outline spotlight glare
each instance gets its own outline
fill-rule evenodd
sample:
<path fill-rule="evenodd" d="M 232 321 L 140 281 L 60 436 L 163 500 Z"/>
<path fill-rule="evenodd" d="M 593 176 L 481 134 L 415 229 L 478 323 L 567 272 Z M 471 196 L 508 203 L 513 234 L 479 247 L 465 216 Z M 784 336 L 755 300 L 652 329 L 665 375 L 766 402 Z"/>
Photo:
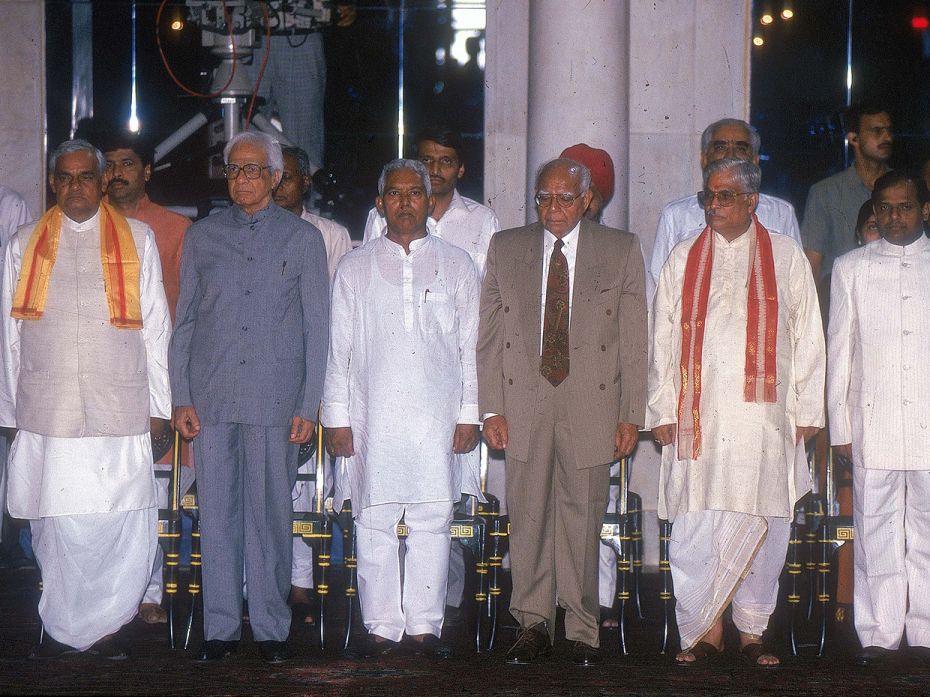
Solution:
<path fill-rule="evenodd" d="M 764 44 L 764 40 L 762 36 L 758 35 L 757 35 L 753 37 L 752 42 L 755 46 L 760 47 Z"/>
<path fill-rule="evenodd" d="M 184 26 L 183 22 L 179 19 L 174 19 L 170 25 L 170 29 L 174 31 L 180 31 Z"/>
<path fill-rule="evenodd" d="M 762 15 L 760 20 L 761 24 L 766 25 L 766 26 L 771 24 L 775 21 L 773 15 L 767 12 Z"/>
<path fill-rule="evenodd" d="M 781 16 L 783 20 L 789 20 L 793 18 L 794 14 L 793 10 L 789 8 L 782 9 Z"/>

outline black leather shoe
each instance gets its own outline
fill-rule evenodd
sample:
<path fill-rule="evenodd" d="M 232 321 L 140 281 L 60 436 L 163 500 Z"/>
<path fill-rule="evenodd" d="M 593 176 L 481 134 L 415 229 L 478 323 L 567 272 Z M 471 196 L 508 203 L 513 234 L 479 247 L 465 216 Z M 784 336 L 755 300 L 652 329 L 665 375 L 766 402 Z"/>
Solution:
<path fill-rule="evenodd" d="M 34 648 L 27 658 L 30 660 L 47 660 L 60 658 L 66 656 L 80 653 L 77 649 L 68 645 L 62 643 L 45 634 L 41 643 Z"/>
<path fill-rule="evenodd" d="M 387 639 L 377 640 L 370 634 L 366 634 L 363 638 L 354 640 L 350 647 L 345 650 L 344 655 L 349 658 L 354 659 L 364 659 L 387 655 L 392 653 L 400 646 L 399 642 L 395 642 Z"/>
<path fill-rule="evenodd" d="M 448 644 L 443 642 L 434 635 L 428 634 L 422 641 L 410 640 L 408 645 L 415 655 L 422 656 L 444 660 L 453 657 L 453 648 Z"/>
<path fill-rule="evenodd" d="M 855 659 L 858 664 L 864 666 L 870 666 L 887 662 L 896 654 L 893 650 L 877 646 L 867 646 L 857 653 Z"/>
<path fill-rule="evenodd" d="M 266 640 L 257 642 L 262 659 L 267 663 L 272 664 L 279 664 L 285 662 L 294 656 L 294 652 L 289 647 L 287 641 Z"/>
<path fill-rule="evenodd" d="M 540 657 L 550 655 L 552 647 L 545 622 L 539 622 L 527 628 L 519 630 L 517 640 L 506 654 L 505 661 L 510 664 L 519 665 L 526 665 Z"/>
<path fill-rule="evenodd" d="M 229 641 L 219 640 L 207 640 L 202 643 L 200 651 L 194 660 L 198 662 L 208 662 L 219 661 L 237 652 L 238 646 L 238 641 L 233 640 Z"/>
<path fill-rule="evenodd" d="M 574 641 L 571 652 L 571 659 L 574 664 L 580 666 L 591 666 L 601 664 L 601 657 L 599 648 L 591 646 L 581 641 Z"/>
<path fill-rule="evenodd" d="M 110 636 L 100 640 L 93 645 L 87 651 L 104 659 L 114 661 L 125 660 L 130 657 L 130 650 L 127 644 L 114 636 Z"/>

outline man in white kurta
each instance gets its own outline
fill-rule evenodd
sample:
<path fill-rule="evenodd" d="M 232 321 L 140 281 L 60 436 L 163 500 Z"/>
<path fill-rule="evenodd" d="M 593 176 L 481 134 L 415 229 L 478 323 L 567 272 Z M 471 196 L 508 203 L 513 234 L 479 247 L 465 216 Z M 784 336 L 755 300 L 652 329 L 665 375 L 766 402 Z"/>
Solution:
<path fill-rule="evenodd" d="M 891 650 L 898 648 L 905 631 L 910 647 L 930 647 L 930 390 L 930 369 L 927 364 L 927 347 L 930 343 L 930 242 L 923 232 L 923 224 L 930 216 L 930 206 L 918 193 L 919 180 L 894 170 L 876 180 L 872 198 L 882 238 L 838 258 L 833 266 L 828 344 L 829 351 L 828 400 L 830 415 L 830 438 L 836 452 L 853 462 L 854 564 L 854 619 L 863 649 L 858 658 L 863 664 L 887 658 Z"/>
<path fill-rule="evenodd" d="M 478 440 L 477 378 L 475 360 L 479 286 L 474 264 L 466 253 L 427 232 L 426 219 L 432 203 L 428 172 L 415 160 L 397 160 L 384 167 L 376 203 L 388 221 L 388 232 L 344 257 L 338 269 L 333 287 L 331 340 L 321 418 L 328 430 L 331 454 L 345 457 L 337 475 L 335 509 L 350 498 L 357 527 L 359 593 L 363 619 L 374 643 L 399 642 L 405 634 L 444 654 L 444 648 L 436 644 L 443 622 L 453 504 L 464 494 L 479 495 L 478 467 L 466 467 L 454 454 L 472 451 Z M 397 523 L 403 518 L 408 526 L 403 582 L 398 554 Z"/>
<path fill-rule="evenodd" d="M 491 238 L 500 228 L 498 218 L 492 209 L 459 193 L 456 186 L 465 173 L 461 134 L 444 126 L 432 126 L 426 128 L 417 135 L 417 158 L 428 170 L 435 204 L 427 222 L 431 234 L 466 251 L 474 263 L 481 281 L 484 276 L 487 254 Z M 465 584 L 465 566 L 462 545 L 455 544 L 451 549 L 447 601 L 449 608 L 459 608 L 462 602 Z M 488 459 L 487 488 L 499 501 L 501 514 L 506 514 L 507 507 L 504 459 L 501 451 L 490 451 Z M 385 218 L 374 206 L 369 212 L 364 231 L 364 242 L 385 234 L 387 223 Z M 466 461 L 462 466 L 475 467 L 480 453 L 476 450 L 458 457 Z M 461 612 L 447 612 L 447 620 L 450 625 L 453 617 L 461 623 Z"/>
<path fill-rule="evenodd" d="M 157 544 L 157 513 L 149 425 L 150 417 L 168 418 L 170 411 L 167 361 L 170 321 L 153 233 L 146 224 L 126 220 L 102 202 L 103 156 L 85 141 L 67 141 L 50 156 L 50 183 L 59 203 L 38 224 L 61 229 L 43 307 L 35 318 L 15 319 L 12 315 L 22 266 L 28 267 L 28 250 L 36 225 L 22 226 L 5 247 L 0 305 L 0 425 L 19 429 L 11 448 L 8 507 L 13 516 L 30 520 L 35 554 L 42 574 L 43 592 L 38 606 L 45 637 L 31 657 L 51 658 L 73 650 L 93 650 L 108 658 L 126 658 L 126 648 L 108 636 L 133 619 L 148 584 Z M 117 325 L 110 302 L 115 276 L 105 274 L 101 262 L 103 229 L 112 231 L 114 223 L 131 234 L 120 254 L 138 257 L 138 317 L 131 318 L 132 328 Z M 130 286 L 130 274 L 121 277 Z"/>
<path fill-rule="evenodd" d="M 740 632 L 743 655 L 753 663 L 774 664 L 779 660 L 760 643 L 777 598 L 778 578 L 785 560 L 793 505 L 810 487 L 802 440 L 815 434 L 823 424 L 824 343 L 814 281 L 801 248 L 786 236 L 767 233 L 752 214 L 756 206 L 761 175 L 754 163 L 726 158 L 705 168 L 704 205 L 708 225 L 702 234 L 678 244 L 663 268 L 654 305 L 654 329 L 648 420 L 658 444 L 663 446 L 658 515 L 674 522 L 670 555 L 682 649 L 677 661 L 685 663 L 709 657 L 723 649 L 721 613 L 732 600 L 732 617 Z M 695 267 L 690 266 L 702 244 L 709 257 Z M 698 313 L 702 289 L 706 309 Z"/>
<path fill-rule="evenodd" d="M 664 263 L 676 245 L 683 240 L 697 236 L 705 228 L 704 209 L 698 203 L 696 194 L 691 194 L 667 204 L 663 209 L 658 224 L 647 276 L 647 297 L 651 302 Z M 759 165 L 760 138 L 756 129 L 744 121 L 729 118 L 717 121 L 709 125 L 702 134 L 702 146 L 700 160 L 702 169 L 714 161 L 728 157 L 747 160 Z M 761 193 L 755 214 L 769 232 L 784 234 L 801 244 L 799 227 L 794 208 L 788 201 Z"/>

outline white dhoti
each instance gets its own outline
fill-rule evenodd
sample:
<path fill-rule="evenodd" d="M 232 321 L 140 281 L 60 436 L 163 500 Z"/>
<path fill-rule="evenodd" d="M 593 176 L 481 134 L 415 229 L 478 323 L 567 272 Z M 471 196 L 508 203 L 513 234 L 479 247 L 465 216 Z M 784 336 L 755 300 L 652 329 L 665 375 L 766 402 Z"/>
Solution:
<path fill-rule="evenodd" d="M 292 545 L 291 585 L 301 588 L 312 589 L 314 585 L 313 573 L 314 565 L 314 551 L 312 546 L 300 536 L 294 536 Z M 293 511 L 298 514 L 312 511 L 315 491 L 312 482 L 297 480 L 292 491 Z M 312 458 L 298 468 L 298 475 L 308 475 L 315 473 L 316 459 Z"/>
<path fill-rule="evenodd" d="M 725 511 L 702 511 L 681 514 L 675 519 L 672 530 L 669 556 L 676 600 L 676 611 L 682 650 L 689 650 L 705 635 L 731 602 L 734 624 L 741 633 L 756 636 L 762 635 L 775 608 L 778 594 L 778 580 L 785 563 L 790 533 L 790 520 L 786 518 L 762 517 Z"/>
<path fill-rule="evenodd" d="M 856 630 L 862 645 L 897 649 L 905 630 L 910 646 L 930 646 L 930 472 L 874 469 L 855 466 L 853 470 L 854 520 L 855 531 L 854 550 L 854 613 Z"/>
<path fill-rule="evenodd" d="M 405 635 L 433 634 L 438 637 L 442 628 L 447 585 L 448 562 L 451 544 L 450 527 L 453 505 L 450 501 L 424 503 L 372 505 L 361 510 L 355 518 L 359 592 L 363 623 L 369 632 L 393 641 L 400 641 Z M 403 561 L 403 582 L 396 527 L 402 517 L 409 529 Z"/>
<path fill-rule="evenodd" d="M 601 543 L 599 554 L 598 574 L 599 604 L 602 608 L 612 608 L 616 599 L 617 565 L 617 555 L 613 548 Z M 609 491 L 607 513 L 617 513 L 620 493 L 620 485 L 611 485 Z M 619 476 L 619 461 L 611 465 L 610 476 Z"/>
<path fill-rule="evenodd" d="M 43 591 L 38 608 L 45 632 L 58 641 L 83 651 L 104 637 L 115 632 L 134 618 L 148 583 L 157 544 L 157 509 L 149 508 L 133 511 L 50 517 L 30 521 L 33 547 L 42 577 Z"/>
<path fill-rule="evenodd" d="M 164 590 L 164 555 L 162 547 L 157 544 L 150 580 L 141 603 L 159 604 L 162 602 Z M 165 509 L 169 508 L 170 494 L 170 479 L 157 478 L 156 483 L 156 496 L 158 508 Z M 181 466 L 180 471 L 180 489 L 182 497 L 189 490 L 195 479 L 194 468 Z M 156 470 L 171 470 L 171 465 L 158 464 L 154 465 Z"/>

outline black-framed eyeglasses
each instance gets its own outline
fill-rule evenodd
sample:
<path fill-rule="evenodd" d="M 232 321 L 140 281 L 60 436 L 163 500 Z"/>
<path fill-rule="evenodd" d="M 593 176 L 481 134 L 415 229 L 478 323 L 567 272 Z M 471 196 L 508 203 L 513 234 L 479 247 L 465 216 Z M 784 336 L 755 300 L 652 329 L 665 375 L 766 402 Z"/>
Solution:
<path fill-rule="evenodd" d="M 263 170 L 273 168 L 269 166 L 263 166 L 256 163 L 248 163 L 244 165 L 226 164 L 223 168 L 224 177 L 229 180 L 238 178 L 240 171 L 244 173 L 247 179 L 259 179 Z"/>
<path fill-rule="evenodd" d="M 566 192 L 556 194 L 548 192 L 538 192 L 534 199 L 537 206 L 546 207 L 555 202 L 562 208 L 567 208 L 573 205 L 577 199 L 583 196 L 583 192 L 576 195 Z"/>
<path fill-rule="evenodd" d="M 697 193 L 697 199 L 699 204 L 703 209 L 713 205 L 715 199 L 719 207 L 730 207 L 734 205 L 738 196 L 745 196 L 752 195 L 757 192 L 732 192 L 727 190 L 717 191 L 702 190 Z"/>

